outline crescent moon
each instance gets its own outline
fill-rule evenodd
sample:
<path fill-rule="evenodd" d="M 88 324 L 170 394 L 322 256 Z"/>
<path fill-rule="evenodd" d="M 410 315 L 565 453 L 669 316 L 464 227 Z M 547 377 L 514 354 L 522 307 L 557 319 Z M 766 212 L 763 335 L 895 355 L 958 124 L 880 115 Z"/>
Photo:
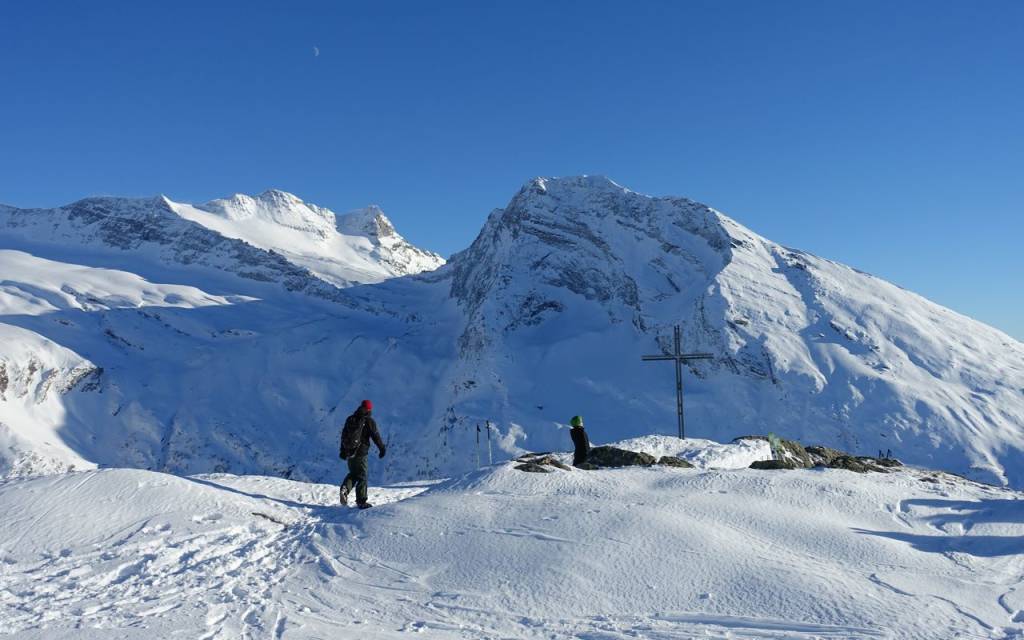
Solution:
<path fill-rule="evenodd" d="M 318 57 L 320 55 L 320 51 L 318 47 L 313 47 L 314 55 L 314 57 Z"/>

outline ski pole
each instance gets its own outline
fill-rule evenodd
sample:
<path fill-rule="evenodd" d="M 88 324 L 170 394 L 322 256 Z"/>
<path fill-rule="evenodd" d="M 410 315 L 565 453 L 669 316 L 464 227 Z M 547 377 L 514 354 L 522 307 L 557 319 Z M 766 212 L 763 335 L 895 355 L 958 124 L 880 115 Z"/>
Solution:
<path fill-rule="evenodd" d="M 487 435 L 488 455 L 489 465 L 493 465 L 493 459 L 491 443 L 491 424 L 489 420 L 486 422 L 487 430 Z"/>
<path fill-rule="evenodd" d="M 478 422 L 476 425 L 476 468 L 480 468 L 480 426 Z"/>

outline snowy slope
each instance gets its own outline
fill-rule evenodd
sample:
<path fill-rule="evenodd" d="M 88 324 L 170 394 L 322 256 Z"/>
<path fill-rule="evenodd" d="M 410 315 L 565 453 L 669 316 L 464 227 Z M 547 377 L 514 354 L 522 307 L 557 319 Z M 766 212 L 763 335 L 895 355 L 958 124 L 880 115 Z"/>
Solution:
<path fill-rule="evenodd" d="M 705 205 L 682 198 L 656 198 L 634 193 L 602 177 L 531 180 L 504 208 L 493 211 L 474 244 L 435 271 L 339 289 L 352 274 L 324 266 L 333 237 L 376 239 L 383 273 L 390 228 L 376 212 L 338 217 L 279 191 L 195 208 L 159 200 L 92 199 L 57 210 L 0 210 L 0 244 L 40 262 L 5 268 L 2 285 L 18 292 L 0 299 L 0 319 L 19 346 L 0 345 L 0 364 L 26 372 L 33 356 L 63 380 L 78 366 L 103 369 L 97 380 L 40 402 L 0 400 L 6 447 L 0 443 L 3 473 L 29 473 L 93 464 L 193 473 L 217 471 L 321 480 L 335 473 L 338 425 L 363 397 L 373 398 L 392 456 L 370 462 L 373 476 L 400 479 L 446 476 L 473 468 L 478 425 L 490 419 L 496 460 L 523 450 L 566 449 L 568 417 L 582 412 L 594 442 L 676 431 L 672 370 L 666 363 L 641 363 L 639 355 L 668 349 L 672 325 L 682 324 L 686 348 L 715 355 L 685 370 L 687 435 L 726 442 L 739 435 L 769 432 L 867 455 L 888 449 L 905 461 L 1020 487 L 1024 478 L 1024 344 L 863 272 L 772 243 Z M 109 281 L 103 304 L 75 307 L 44 303 L 86 278 Z M 194 302 L 174 305 L 137 288 L 185 287 Z M 45 450 L 34 434 L 47 433 Z"/>
<path fill-rule="evenodd" d="M 93 467 L 102 451 L 120 448 L 134 435 L 111 428 L 117 423 L 108 419 L 97 425 L 94 416 L 108 413 L 113 404 L 131 414 L 138 403 L 125 399 L 115 386 L 108 386 L 105 396 L 96 393 L 103 388 L 103 367 L 37 332 L 7 323 L 0 325 L 0 449 L 7 453 L 0 457 L 0 472 L 7 474 L 50 472 Z M 140 349 L 142 340 L 127 336 L 116 323 L 103 320 L 101 313 L 118 308 L 141 309 L 146 308 L 193 309 L 247 302 L 247 298 L 214 296 L 192 287 L 151 283 L 134 274 L 45 260 L 20 251 L 0 250 L 0 272 L 6 275 L 0 283 L 0 304 L 9 316 L 51 324 L 72 335 L 86 333 L 124 349 Z M 125 463 L 145 464 L 138 451 L 126 451 Z M 151 312 L 139 311 L 140 317 L 159 318 Z M 81 397 L 83 405 L 70 401 Z M 110 366 L 112 360 L 104 358 L 104 364 Z"/>
<path fill-rule="evenodd" d="M 167 202 L 171 209 L 183 218 L 193 221 L 228 237 L 241 239 L 257 247 L 278 252 L 292 262 L 308 269 L 319 277 L 338 286 L 376 282 L 393 277 L 433 270 L 445 263 L 439 255 L 416 248 L 399 235 L 379 207 L 372 206 L 339 216 L 328 209 L 309 204 L 286 192 L 270 190 L 254 197 L 242 194 L 196 206 Z"/>
<path fill-rule="evenodd" d="M 0 205 L 0 248 L 27 248 L 41 257 L 56 256 L 76 262 L 85 259 L 93 266 L 116 266 L 131 270 L 151 268 L 155 265 L 191 268 L 195 276 L 202 270 L 226 273 L 251 283 L 275 283 L 288 290 L 336 301 L 340 299 L 337 288 L 317 278 L 305 268 L 287 261 L 281 255 L 255 247 L 243 241 L 227 237 L 179 216 L 166 198 L 138 199 L 102 197 L 85 199 L 57 209 L 19 209 Z"/>
<path fill-rule="evenodd" d="M 431 638 L 890 638 L 1019 638 L 1024 630 L 1024 506 L 1017 493 L 946 478 L 924 483 L 919 472 L 861 475 L 839 470 L 768 472 L 748 470 L 644 468 L 528 474 L 500 465 L 452 480 L 373 489 L 370 497 L 379 505 L 367 513 L 333 507 L 337 488 L 270 478 L 219 475 L 187 478 L 137 470 L 105 470 L 0 482 L 0 627 L 22 638 L 242 638 L 397 638 L 420 632 Z"/>

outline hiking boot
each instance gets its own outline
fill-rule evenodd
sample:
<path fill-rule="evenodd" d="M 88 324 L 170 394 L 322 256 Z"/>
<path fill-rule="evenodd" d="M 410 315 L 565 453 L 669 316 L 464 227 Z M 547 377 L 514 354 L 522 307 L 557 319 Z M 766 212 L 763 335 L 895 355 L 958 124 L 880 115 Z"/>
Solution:
<path fill-rule="evenodd" d="M 343 487 L 341 487 L 340 492 L 340 504 L 343 506 L 348 506 L 348 495 L 349 491 L 348 491 Z"/>
<path fill-rule="evenodd" d="M 357 507 L 360 509 L 367 509 L 372 507 L 373 506 L 371 503 L 367 502 L 360 502 L 362 503 L 357 503 Z"/>

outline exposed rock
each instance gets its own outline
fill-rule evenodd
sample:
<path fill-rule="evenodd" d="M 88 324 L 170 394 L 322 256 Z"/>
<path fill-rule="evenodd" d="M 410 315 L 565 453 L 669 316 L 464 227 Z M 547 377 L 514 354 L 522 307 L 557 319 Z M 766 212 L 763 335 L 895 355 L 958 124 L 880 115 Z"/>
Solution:
<path fill-rule="evenodd" d="M 829 466 L 829 468 L 845 469 L 851 471 L 859 473 L 865 473 L 871 470 L 875 470 L 875 467 L 869 465 L 865 462 L 855 457 L 847 455 L 843 455 L 834 459 Z"/>
<path fill-rule="evenodd" d="M 805 450 L 810 456 L 814 466 L 830 466 L 835 459 L 846 454 L 839 450 L 823 446 L 808 446 Z"/>
<path fill-rule="evenodd" d="M 546 466 L 532 462 L 528 462 L 516 466 L 515 469 L 526 472 L 541 473 L 551 473 L 552 469 Z"/>
<path fill-rule="evenodd" d="M 800 468 L 809 468 L 814 466 L 814 461 L 803 446 L 799 443 L 795 441 L 779 438 L 781 449 L 775 452 L 776 456 L 783 460 L 792 462 L 795 467 Z"/>
<path fill-rule="evenodd" d="M 630 451 L 609 446 L 601 446 L 592 448 L 588 456 L 588 461 L 598 466 L 603 467 L 644 466 L 650 466 L 656 464 L 656 458 L 647 453 Z"/>
<path fill-rule="evenodd" d="M 873 472 L 887 472 L 885 466 L 879 465 L 877 458 L 867 457 L 857 457 L 846 455 L 841 455 L 833 460 L 828 468 L 844 469 L 860 473 Z"/>
<path fill-rule="evenodd" d="M 569 471 L 570 467 L 561 462 L 552 454 L 546 452 L 544 453 L 533 453 L 522 455 L 515 461 L 523 463 L 515 468 L 524 471 L 538 471 L 538 469 L 524 467 L 544 467 L 543 471 L 548 472 L 552 470 L 545 467 L 554 467 L 559 469 Z"/>
<path fill-rule="evenodd" d="M 657 463 L 659 465 L 669 466 L 681 468 L 693 468 L 693 465 L 687 461 L 674 456 L 662 456 Z"/>
<path fill-rule="evenodd" d="M 833 448 L 817 445 L 804 447 L 797 442 L 779 438 L 772 451 L 776 459 L 753 462 L 749 468 L 768 470 L 775 469 L 794 469 L 820 467 L 843 469 L 859 473 L 876 472 L 884 473 L 903 464 L 896 459 L 876 458 L 865 456 L 855 456 Z M 750 435 L 737 438 L 733 442 L 741 440 L 758 440 L 771 441 L 767 436 Z"/>
<path fill-rule="evenodd" d="M 553 456 L 549 455 L 538 459 L 534 461 L 537 464 L 552 466 L 567 471 L 571 468 L 558 460 Z"/>
<path fill-rule="evenodd" d="M 598 466 L 589 462 L 583 462 L 574 466 L 578 469 L 583 470 L 598 470 L 599 468 Z"/>
<path fill-rule="evenodd" d="M 795 469 L 799 467 L 791 460 L 763 460 L 761 461 L 755 461 L 751 463 L 749 468 L 755 469 L 768 470 L 791 469 Z"/>
<path fill-rule="evenodd" d="M 773 445 L 773 454 L 777 460 L 782 460 L 791 462 L 793 466 L 783 468 L 810 468 L 816 465 L 812 457 L 804 447 L 799 443 L 795 441 L 782 438 L 777 438 L 778 448 Z M 733 442 L 744 440 L 759 440 L 771 442 L 769 436 L 755 435 L 746 435 L 734 439 Z"/>
<path fill-rule="evenodd" d="M 877 472 L 885 473 L 891 468 L 902 466 L 897 459 L 882 459 L 864 456 L 855 456 L 833 448 L 815 445 L 804 448 L 801 444 L 795 441 L 779 438 L 776 446 L 773 447 L 774 460 L 758 461 L 751 464 L 749 468 L 762 469 L 791 469 L 821 467 L 844 469 L 858 473 Z M 771 441 L 767 436 L 752 435 L 737 437 L 734 441 L 747 439 Z"/>

